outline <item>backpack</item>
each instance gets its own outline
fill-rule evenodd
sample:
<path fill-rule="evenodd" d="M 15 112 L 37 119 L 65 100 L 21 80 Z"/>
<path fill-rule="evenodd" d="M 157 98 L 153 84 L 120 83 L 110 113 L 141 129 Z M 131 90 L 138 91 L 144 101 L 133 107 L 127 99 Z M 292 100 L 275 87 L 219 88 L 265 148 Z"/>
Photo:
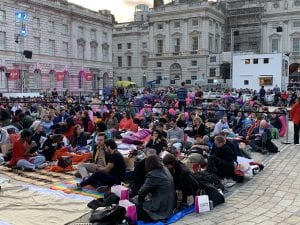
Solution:
<path fill-rule="evenodd" d="M 193 174 L 194 179 L 199 183 L 208 183 L 212 185 L 216 188 L 219 189 L 224 190 L 224 187 L 220 180 L 218 176 L 212 173 L 208 172 L 204 170 L 204 171 L 197 172 Z"/>
<path fill-rule="evenodd" d="M 97 210 L 93 212 L 89 220 L 90 223 L 95 223 L 103 225 L 114 225 L 121 224 L 122 222 L 125 218 L 126 213 L 126 209 L 125 208 L 118 205 L 114 206 L 113 206 L 107 209 L 101 210 Z"/>

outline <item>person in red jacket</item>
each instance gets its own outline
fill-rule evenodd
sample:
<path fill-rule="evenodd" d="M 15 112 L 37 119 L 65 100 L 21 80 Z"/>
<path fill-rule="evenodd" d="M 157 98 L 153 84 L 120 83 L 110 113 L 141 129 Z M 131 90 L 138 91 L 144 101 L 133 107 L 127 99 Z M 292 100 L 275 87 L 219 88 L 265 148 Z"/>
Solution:
<path fill-rule="evenodd" d="M 296 103 L 292 106 L 291 113 L 291 120 L 293 121 L 294 127 L 294 144 L 298 146 L 299 144 L 299 139 L 300 123 L 300 97 L 298 97 L 298 99 Z"/>

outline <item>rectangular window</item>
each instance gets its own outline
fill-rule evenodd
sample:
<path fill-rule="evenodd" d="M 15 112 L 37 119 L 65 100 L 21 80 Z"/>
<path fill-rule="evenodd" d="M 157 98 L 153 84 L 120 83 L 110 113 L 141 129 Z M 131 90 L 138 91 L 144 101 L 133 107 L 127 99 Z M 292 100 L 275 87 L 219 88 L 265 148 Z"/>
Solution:
<path fill-rule="evenodd" d="M 142 58 L 142 65 L 143 67 L 147 67 L 148 65 L 148 61 L 147 56 L 143 55 Z"/>
<path fill-rule="evenodd" d="M 173 85 L 175 85 L 176 81 L 174 80 L 170 80 L 170 84 Z"/>
<path fill-rule="evenodd" d="M 117 46 L 118 50 L 121 50 L 122 48 L 122 44 L 118 44 Z"/>
<path fill-rule="evenodd" d="M 163 40 L 157 40 L 157 52 L 158 54 L 162 54 L 163 52 Z"/>
<path fill-rule="evenodd" d="M 69 49 L 68 42 L 63 42 L 63 47 L 62 52 L 63 50 L 63 55 L 64 57 L 68 57 Z"/>
<path fill-rule="evenodd" d="M 177 28 L 181 27 L 180 26 L 180 21 L 175 21 L 174 23 L 174 27 Z"/>
<path fill-rule="evenodd" d="M 216 68 L 210 68 L 209 71 L 209 76 L 211 77 L 215 77 L 216 75 Z"/>
<path fill-rule="evenodd" d="M 218 52 L 219 52 L 219 38 L 216 38 L 215 41 L 215 51 Z"/>
<path fill-rule="evenodd" d="M 191 84 L 191 80 L 186 80 L 186 84 Z"/>
<path fill-rule="evenodd" d="M 131 49 L 131 43 L 127 43 L 127 49 Z"/>
<path fill-rule="evenodd" d="M 211 56 L 210 59 L 210 63 L 212 63 L 216 62 L 216 56 Z"/>
<path fill-rule="evenodd" d="M 36 29 L 40 28 L 40 19 L 35 17 L 33 19 L 33 28 L 37 28 Z"/>
<path fill-rule="evenodd" d="M 240 51 L 240 43 L 235 43 L 234 46 L 234 51 Z"/>
<path fill-rule="evenodd" d="M 300 21 L 297 21 L 293 22 L 293 27 L 298 28 L 300 27 Z"/>
<path fill-rule="evenodd" d="M 258 64 L 258 58 L 254 58 L 253 60 L 253 64 Z"/>
<path fill-rule="evenodd" d="M 97 59 L 97 47 L 91 47 L 91 60 L 92 60 L 96 61 Z"/>
<path fill-rule="evenodd" d="M 211 20 L 209 20 L 209 30 L 212 31 L 213 31 L 213 21 Z"/>
<path fill-rule="evenodd" d="M 157 24 L 157 29 L 159 30 L 163 29 L 163 24 Z"/>
<path fill-rule="evenodd" d="M 84 35 L 84 27 L 80 27 L 82 26 L 78 27 L 78 35 L 79 37 L 83 37 Z"/>
<path fill-rule="evenodd" d="M 280 52 L 279 51 L 279 39 L 272 39 L 271 42 L 271 52 L 274 53 Z"/>
<path fill-rule="evenodd" d="M 259 85 L 262 86 L 272 86 L 273 84 L 273 77 L 271 76 L 267 76 L 265 77 L 260 77 L 259 80 Z"/>
<path fill-rule="evenodd" d="M 122 67 L 122 56 L 118 56 L 118 67 Z"/>
<path fill-rule="evenodd" d="M 160 62 L 156 62 L 156 67 L 162 67 L 162 63 Z"/>
<path fill-rule="evenodd" d="M 156 76 L 156 84 L 161 84 L 162 77 L 160 73 L 159 72 Z"/>
<path fill-rule="evenodd" d="M 198 19 L 193 19 L 192 22 L 192 26 L 198 26 Z"/>
<path fill-rule="evenodd" d="M 300 38 L 293 38 L 293 52 L 300 52 Z"/>
<path fill-rule="evenodd" d="M 244 85 L 249 85 L 249 80 L 244 80 Z"/>
<path fill-rule="evenodd" d="M 49 40 L 49 55 L 51 56 L 55 56 L 55 40 Z"/>
<path fill-rule="evenodd" d="M 268 64 L 269 62 L 269 58 L 264 58 L 263 60 L 264 64 Z"/>
<path fill-rule="evenodd" d="M 0 10 L 0 22 L 4 22 L 6 19 L 6 12 L 4 10 Z"/>
<path fill-rule="evenodd" d="M 1 50 L 5 50 L 6 48 L 6 33 L 4 32 L 0 32 L 0 48 Z"/>
<path fill-rule="evenodd" d="M 103 41 L 106 42 L 108 41 L 108 36 L 107 32 L 103 32 Z"/>
<path fill-rule="evenodd" d="M 197 76 L 196 75 L 192 75 L 191 78 L 191 80 L 197 80 Z"/>
<path fill-rule="evenodd" d="M 55 26 L 54 21 L 49 21 L 48 24 L 48 31 L 51 33 L 55 32 L 54 31 L 54 24 Z"/>
<path fill-rule="evenodd" d="M 142 42 L 142 48 L 147 48 L 147 42 Z"/>
<path fill-rule="evenodd" d="M 96 40 L 97 39 L 96 34 L 96 30 L 92 29 L 90 33 L 91 37 L 91 40 Z"/>
<path fill-rule="evenodd" d="M 68 35 L 69 29 L 68 25 L 66 24 L 62 24 L 62 34 L 64 35 Z"/>
<path fill-rule="evenodd" d="M 208 78 L 207 83 L 211 84 L 214 83 L 214 79 L 209 79 Z"/>
<path fill-rule="evenodd" d="M 84 50 L 84 45 L 80 44 L 78 44 L 77 49 L 78 58 L 80 59 L 84 59 L 84 52 L 85 48 Z"/>
<path fill-rule="evenodd" d="M 197 51 L 198 49 L 198 37 L 192 37 L 192 51 Z"/>
<path fill-rule="evenodd" d="M 34 54 L 40 54 L 40 38 L 38 37 L 34 37 Z"/>
<path fill-rule="evenodd" d="M 197 60 L 192 60 L 191 62 L 191 66 L 197 66 Z"/>
<path fill-rule="evenodd" d="M 122 77 L 120 76 L 117 77 L 118 81 L 122 81 Z"/>
<path fill-rule="evenodd" d="M 213 38 L 211 35 L 209 38 L 209 43 L 208 50 L 211 52 L 213 49 Z"/>
<path fill-rule="evenodd" d="M 246 64 L 250 64 L 250 59 L 245 59 L 244 62 Z"/>
<path fill-rule="evenodd" d="M 130 67 L 132 66 L 132 57 L 131 56 L 127 56 L 127 66 Z"/>
<path fill-rule="evenodd" d="M 178 37 L 176 40 L 175 38 L 175 42 L 174 51 L 175 53 L 179 53 L 180 51 L 180 40 Z"/>

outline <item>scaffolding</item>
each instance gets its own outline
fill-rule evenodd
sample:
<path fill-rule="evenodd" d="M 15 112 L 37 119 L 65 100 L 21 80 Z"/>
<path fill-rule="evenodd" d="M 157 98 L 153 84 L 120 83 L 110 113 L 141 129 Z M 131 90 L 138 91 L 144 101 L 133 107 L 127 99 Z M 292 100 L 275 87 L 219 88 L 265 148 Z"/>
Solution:
<path fill-rule="evenodd" d="M 261 53 L 262 25 L 262 19 L 264 8 L 259 0 L 227 0 L 225 6 L 226 15 L 225 36 L 225 43 L 226 41 L 225 49 L 226 51 L 241 52 L 248 52 Z"/>

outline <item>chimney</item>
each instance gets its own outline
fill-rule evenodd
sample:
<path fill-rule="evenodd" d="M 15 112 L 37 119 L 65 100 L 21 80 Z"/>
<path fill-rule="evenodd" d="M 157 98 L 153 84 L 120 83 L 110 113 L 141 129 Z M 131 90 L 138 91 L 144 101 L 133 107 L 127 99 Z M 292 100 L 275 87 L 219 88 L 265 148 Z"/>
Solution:
<path fill-rule="evenodd" d="M 153 8 L 157 8 L 163 6 L 164 5 L 164 1 L 162 0 L 154 0 Z"/>

